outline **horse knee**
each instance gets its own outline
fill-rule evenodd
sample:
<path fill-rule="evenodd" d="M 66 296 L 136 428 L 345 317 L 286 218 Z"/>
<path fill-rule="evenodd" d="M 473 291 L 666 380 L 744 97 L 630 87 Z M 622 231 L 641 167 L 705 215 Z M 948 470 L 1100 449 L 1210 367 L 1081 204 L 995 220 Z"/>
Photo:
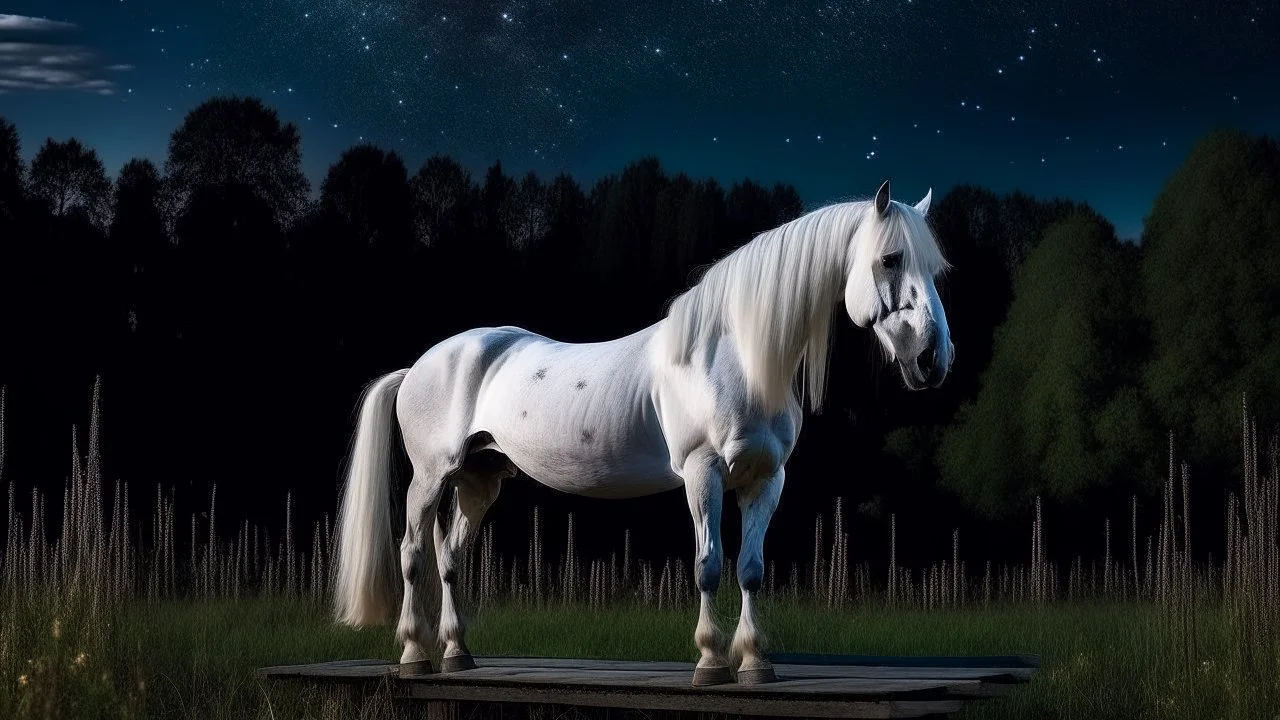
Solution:
<path fill-rule="evenodd" d="M 763 578 L 763 564 L 760 558 L 743 556 L 738 563 L 738 575 L 740 587 L 749 592 L 755 592 L 761 587 Z"/>

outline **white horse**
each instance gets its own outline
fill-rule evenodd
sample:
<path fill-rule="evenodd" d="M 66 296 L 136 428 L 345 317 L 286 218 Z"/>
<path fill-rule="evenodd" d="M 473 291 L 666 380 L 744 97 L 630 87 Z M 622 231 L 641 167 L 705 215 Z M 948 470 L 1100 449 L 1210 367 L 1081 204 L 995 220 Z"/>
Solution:
<path fill-rule="evenodd" d="M 811 408 L 819 409 L 825 388 L 831 322 L 841 294 L 851 320 L 861 328 L 870 325 L 911 389 L 941 385 L 955 352 L 934 279 L 948 267 L 925 219 L 932 191 L 913 207 L 890 200 L 887 180 L 872 200 L 829 205 L 756 237 L 709 268 L 700 282 L 674 300 L 664 320 L 628 336 L 607 342 L 568 345 L 516 327 L 472 329 L 432 346 L 413 366 L 376 379 L 364 392 L 339 522 L 336 616 L 353 627 L 388 621 L 403 587 L 396 638 L 403 643 L 401 674 L 433 672 L 427 651 L 434 646 L 428 613 L 439 595 L 438 641 L 443 644 L 443 672 L 474 668 L 459 617 L 455 567 L 504 481 L 518 471 L 556 490 L 599 498 L 631 498 L 684 487 L 696 533 L 695 579 L 702 599 L 694 640 L 701 654 L 694 673 L 694 685 L 731 682 L 767 682 L 775 677 L 762 652 L 752 609 L 763 576 L 762 542 L 784 485 L 784 469 L 802 425 L 798 380 L 801 367 Z M 740 619 L 727 654 L 712 614 L 712 600 L 722 573 L 721 517 L 723 494 L 733 490 L 742 514 L 742 540 L 737 573 L 742 595 Z M 394 412 L 414 474 L 406 498 L 406 525 L 397 570 L 389 500 Z M 446 492 L 457 489 L 452 516 L 436 511 Z"/>

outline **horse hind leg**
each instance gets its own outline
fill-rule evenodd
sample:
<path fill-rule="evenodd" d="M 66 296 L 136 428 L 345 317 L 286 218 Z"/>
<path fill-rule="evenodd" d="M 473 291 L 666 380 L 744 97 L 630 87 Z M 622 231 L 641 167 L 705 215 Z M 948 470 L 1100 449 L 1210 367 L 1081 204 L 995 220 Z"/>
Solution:
<path fill-rule="evenodd" d="M 401 543 L 401 563 L 404 587 L 401 612 L 396 633 L 397 640 L 403 644 L 400 673 L 404 675 L 428 674 L 432 672 L 429 653 L 433 645 L 431 624 L 436 596 L 436 552 L 431 543 L 439 502 L 447 486 L 447 472 L 442 469 L 443 462 L 431 469 L 417 464 L 406 496 L 406 521 L 405 534 Z"/>
<path fill-rule="evenodd" d="M 465 642 L 466 625 L 460 608 L 457 572 L 458 563 L 470 547 L 488 509 L 497 499 L 503 480 L 515 474 L 514 468 L 504 456 L 492 451 L 473 454 L 455 476 L 456 497 L 448 530 L 444 528 L 438 515 L 434 530 L 434 541 L 439 563 L 441 595 L 439 638 L 445 647 L 442 665 L 442 672 L 460 671 L 477 667 Z"/>

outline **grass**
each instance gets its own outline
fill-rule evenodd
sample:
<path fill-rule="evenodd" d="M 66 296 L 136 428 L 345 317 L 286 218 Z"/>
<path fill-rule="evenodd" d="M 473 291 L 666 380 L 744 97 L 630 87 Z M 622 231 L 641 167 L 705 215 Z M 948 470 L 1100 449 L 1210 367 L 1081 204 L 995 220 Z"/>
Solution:
<path fill-rule="evenodd" d="M 1265 702 L 1276 695 L 1277 675 L 1246 681 L 1234 665 L 1235 648 L 1224 611 L 1199 612 L 1194 630 L 1198 640 L 1195 675 L 1185 677 L 1179 641 L 1168 634 L 1163 613 L 1154 606 L 1128 602 L 1061 602 L 1043 606 L 999 605 L 984 609 L 930 611 L 876 607 L 835 609 L 791 600 L 763 604 L 763 619 L 771 634 L 771 650 L 898 655 L 973 655 L 1039 653 L 1044 665 L 1033 681 L 1005 697 L 967 706 L 961 718 L 1274 718 L 1280 709 Z M 28 626 L 46 638 L 33 647 L 36 663 L 64 667 L 58 677 L 20 685 L 7 678 L 0 695 L 0 713 L 7 717 L 272 718 L 390 716 L 394 710 L 384 698 L 363 709 L 352 698 L 288 683 L 257 681 L 252 675 L 256 667 L 337 659 L 382 658 L 393 661 L 399 654 L 389 627 L 354 631 L 332 624 L 325 607 L 311 600 L 260 599 L 136 602 L 127 604 L 103 634 L 95 654 L 76 667 L 73 660 L 82 650 L 67 640 L 76 623 L 63 621 L 61 638 L 54 638 L 49 609 L 31 606 Z M 478 612 L 469 640 L 478 654 L 692 661 L 696 655 L 691 638 L 696 617 L 687 610 L 660 610 L 642 605 L 601 608 L 496 605 Z M 721 593 L 722 629 L 731 629 L 736 610 L 733 593 Z"/>

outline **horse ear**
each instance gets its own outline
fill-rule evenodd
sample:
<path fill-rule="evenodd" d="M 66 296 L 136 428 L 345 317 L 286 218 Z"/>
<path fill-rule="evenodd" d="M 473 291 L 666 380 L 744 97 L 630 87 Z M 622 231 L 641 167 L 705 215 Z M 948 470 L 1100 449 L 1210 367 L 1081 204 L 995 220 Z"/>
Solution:
<path fill-rule="evenodd" d="M 931 202 L 931 187 L 924 198 L 915 205 L 915 209 L 920 212 L 921 216 L 927 215 Z"/>
<path fill-rule="evenodd" d="M 886 179 L 879 188 L 875 196 L 875 206 L 878 213 L 883 216 L 886 212 L 888 208 L 890 199 L 890 182 Z"/>

